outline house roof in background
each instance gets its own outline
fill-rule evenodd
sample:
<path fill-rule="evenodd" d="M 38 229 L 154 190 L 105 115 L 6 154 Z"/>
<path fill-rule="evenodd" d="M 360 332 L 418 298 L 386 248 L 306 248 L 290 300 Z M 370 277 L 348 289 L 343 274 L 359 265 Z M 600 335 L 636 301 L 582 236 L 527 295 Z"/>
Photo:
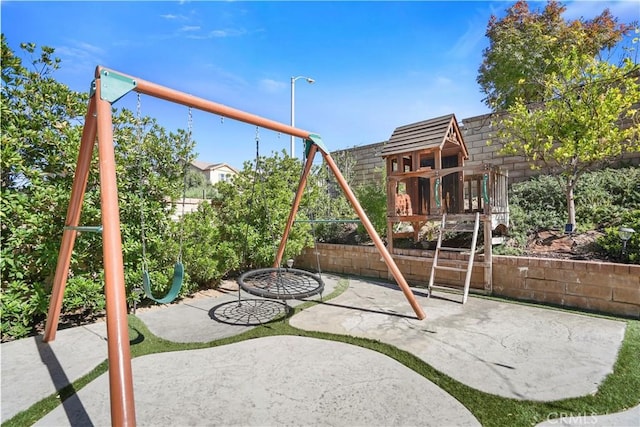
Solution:
<path fill-rule="evenodd" d="M 199 160 L 195 160 L 191 162 L 191 165 L 201 170 L 202 171 L 215 170 L 223 168 L 229 168 L 232 172 L 237 173 L 239 172 L 233 167 L 226 163 L 214 163 L 206 162 Z"/>

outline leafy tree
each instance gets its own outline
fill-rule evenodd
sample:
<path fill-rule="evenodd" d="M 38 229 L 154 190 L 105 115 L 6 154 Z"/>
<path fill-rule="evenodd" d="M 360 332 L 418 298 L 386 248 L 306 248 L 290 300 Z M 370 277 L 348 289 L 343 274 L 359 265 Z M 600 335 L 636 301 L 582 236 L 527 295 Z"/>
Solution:
<path fill-rule="evenodd" d="M 545 102 L 534 107 L 521 98 L 507 110 L 508 114 L 501 122 L 497 135 L 504 141 L 503 153 L 524 155 L 528 159 L 541 162 L 559 177 L 565 190 L 568 223 L 576 225 L 574 192 L 579 177 L 588 169 L 597 166 L 602 167 L 625 151 L 640 151 L 640 118 L 633 107 L 640 97 L 640 87 L 638 83 L 638 66 L 627 58 L 621 67 L 591 57 L 579 44 L 557 60 L 558 70 L 545 79 L 542 92 Z"/>
<path fill-rule="evenodd" d="M 197 188 L 204 187 L 208 183 L 205 176 L 200 172 L 190 168 L 187 172 L 186 180 L 187 184 L 187 188 Z"/>
<path fill-rule="evenodd" d="M 25 43 L 20 47 L 34 59 L 28 69 L 8 46 L 6 39 L 2 34 L 2 109 L 0 166 L 2 170 L 2 184 L 0 205 L 1 235 L 1 251 L 0 266 L 2 277 L 2 335 L 22 336 L 28 333 L 35 319 L 42 318 L 47 309 L 49 292 L 56 264 L 57 253 L 66 215 L 66 202 L 74 173 L 75 157 L 81 130 L 78 122 L 86 108 L 86 96 L 73 92 L 53 79 L 52 74 L 59 66 L 59 60 L 53 57 L 53 49 L 44 47 L 37 57 L 35 44 Z M 95 236 L 83 236 L 78 242 L 72 268 L 92 266 L 96 259 L 89 247 L 100 246 Z M 87 223 L 95 220 L 96 211 L 90 208 L 84 212 Z M 73 294 L 75 285 L 82 285 L 81 280 L 74 276 L 68 285 Z M 73 309 L 73 300 L 65 299 L 67 307 Z M 94 194 L 89 194 L 87 201 L 95 200 Z M 92 291 L 87 290 L 89 298 L 95 296 Z"/>
<path fill-rule="evenodd" d="M 1 143 L 0 166 L 2 170 L 0 207 L 1 233 L 0 266 L 2 291 L 0 295 L 2 338 L 25 336 L 46 313 L 75 170 L 84 114 L 87 108 L 88 94 L 76 93 L 54 79 L 54 73 L 61 65 L 52 48 L 42 47 L 38 54 L 34 43 L 22 43 L 21 48 L 32 63 L 27 65 L 9 48 L 6 38 L 2 35 Z M 183 160 L 191 150 L 184 131 L 169 135 L 150 118 L 141 119 L 141 127 L 131 112 L 124 110 L 114 114 L 114 135 L 126 281 L 130 288 L 140 283 L 141 244 L 140 239 L 141 210 L 145 217 L 150 267 L 169 272 L 176 255 L 171 246 L 175 232 L 170 216 L 173 208 L 171 200 L 175 200 L 182 187 Z M 76 240 L 63 306 L 63 312 L 83 312 L 87 314 L 98 312 L 104 307 L 102 256 L 102 240 L 99 234 L 81 233 Z M 81 222 L 85 224 L 101 224 L 98 167 L 94 158 L 84 201 Z M 144 139 L 137 138 L 138 129 L 144 129 Z"/>
<path fill-rule="evenodd" d="M 526 102 L 539 102 L 545 99 L 545 82 L 547 77 L 557 73 L 562 65 L 559 61 L 577 47 L 581 55 L 595 57 L 604 50 L 611 50 L 633 27 L 628 24 L 620 24 L 607 8 L 599 15 L 591 20 L 580 19 L 568 22 L 561 17 L 566 7 L 555 1 L 549 1 L 542 11 L 531 11 L 526 1 L 520 0 L 508 9 L 505 17 L 499 20 L 495 16 L 491 16 L 486 33 L 490 44 L 483 52 L 483 61 L 478 71 L 477 81 L 486 97 L 484 102 L 495 111 L 504 110 L 513 105 L 518 98 Z"/>
<path fill-rule="evenodd" d="M 239 270 L 267 267 L 272 265 L 290 211 L 292 202 L 301 175 L 301 166 L 298 160 L 288 156 L 283 151 L 282 156 L 276 153 L 271 157 L 261 157 L 256 162 L 245 162 L 242 170 L 229 182 L 220 182 L 215 185 L 219 198 L 215 201 L 218 224 L 220 231 L 220 239 L 230 243 L 233 252 L 240 255 L 238 266 Z M 302 249 L 312 243 L 308 224 L 296 224 L 292 229 L 287 242 L 284 259 L 291 258 L 301 253 Z M 307 208 L 317 195 L 315 179 L 309 178 L 297 219 L 306 219 Z"/>
<path fill-rule="evenodd" d="M 208 181 L 204 174 L 192 168 L 189 168 L 186 176 L 186 197 L 193 198 L 210 198 L 214 192 L 214 188 L 212 183 Z"/>
<path fill-rule="evenodd" d="M 373 182 L 360 186 L 356 190 L 356 194 L 362 207 L 377 233 L 382 237 L 386 236 L 387 230 L 387 205 L 386 182 L 386 174 L 382 174 L 382 178 L 377 182 Z M 358 232 L 361 237 L 368 238 L 368 234 L 362 225 L 358 225 Z"/>

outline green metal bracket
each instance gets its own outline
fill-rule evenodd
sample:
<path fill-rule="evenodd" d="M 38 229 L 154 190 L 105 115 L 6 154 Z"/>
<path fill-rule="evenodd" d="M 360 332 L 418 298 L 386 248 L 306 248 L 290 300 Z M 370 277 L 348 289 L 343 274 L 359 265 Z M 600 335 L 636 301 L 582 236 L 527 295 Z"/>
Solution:
<path fill-rule="evenodd" d="M 483 199 L 485 204 L 489 204 L 490 201 L 488 191 L 488 182 L 489 176 L 486 172 L 484 175 L 483 173 L 482 186 L 482 193 Z"/>
<path fill-rule="evenodd" d="M 103 226 L 66 226 L 65 225 L 64 230 L 72 230 L 80 232 L 94 232 L 101 233 L 103 230 Z"/>
<path fill-rule="evenodd" d="M 94 96 L 96 91 L 96 79 L 92 80 L 90 90 L 90 98 Z"/>
<path fill-rule="evenodd" d="M 310 134 L 308 138 L 305 141 L 305 157 L 308 157 L 311 147 L 313 144 L 317 145 L 319 149 L 328 154 L 329 152 L 327 148 L 324 144 L 321 137 L 318 135 L 314 134 Z"/>
<path fill-rule="evenodd" d="M 100 73 L 101 95 L 101 99 L 109 102 L 113 104 L 125 95 L 134 89 L 137 85 L 136 81 L 131 78 L 110 70 L 103 69 Z"/>

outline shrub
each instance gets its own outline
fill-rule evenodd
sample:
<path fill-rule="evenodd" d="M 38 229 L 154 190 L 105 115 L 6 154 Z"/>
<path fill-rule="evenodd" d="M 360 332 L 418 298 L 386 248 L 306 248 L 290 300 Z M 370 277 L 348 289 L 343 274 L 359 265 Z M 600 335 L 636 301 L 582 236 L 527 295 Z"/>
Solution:
<path fill-rule="evenodd" d="M 243 169 L 229 182 L 219 182 L 215 186 L 220 198 L 214 201 L 220 240 L 226 243 L 224 249 L 238 256 L 237 268 L 241 270 L 267 267 L 273 264 L 278 246 L 280 242 L 300 177 L 300 164 L 298 160 L 283 153 L 282 157 L 276 153 L 271 157 L 259 157 L 257 169 L 252 162 L 245 162 Z M 294 257 L 301 253 L 303 248 L 312 243 L 308 224 L 298 224 L 292 228 L 287 240 L 283 260 Z M 314 180 L 309 179 L 309 189 L 304 193 L 297 219 L 306 219 L 310 198 L 314 197 Z"/>
<path fill-rule="evenodd" d="M 97 277 L 90 277 L 84 275 L 69 278 L 66 285 L 62 308 L 64 312 L 75 312 L 79 311 L 93 313 L 99 312 L 105 309 L 105 305 L 104 286 L 102 281 Z"/>
<path fill-rule="evenodd" d="M 0 309 L 2 313 L 1 331 L 2 335 L 2 341 L 23 337 L 29 335 L 38 321 L 42 320 L 46 314 L 48 306 L 48 296 L 42 284 L 27 284 L 25 281 L 15 280 L 10 282 L 3 284 L 3 290 L 0 294 Z"/>
<path fill-rule="evenodd" d="M 640 167 L 626 167 L 619 169 L 606 169 L 585 173 L 579 181 L 575 191 L 578 231 L 597 229 L 606 231 L 607 235 L 600 242 L 600 252 L 613 260 L 619 260 L 622 246 L 616 232 L 619 227 L 626 224 L 637 224 L 636 213 L 640 208 Z M 517 254 L 524 251 L 528 235 L 544 229 L 562 229 L 566 219 L 565 202 L 561 187 L 554 177 L 542 175 L 527 181 L 513 184 L 509 193 L 510 216 L 509 239 L 506 244 L 495 247 L 496 254 Z M 629 243 L 629 260 L 636 259 L 632 253 L 638 235 L 634 237 Z M 633 225 L 628 225 L 637 230 L 640 229 Z"/>
<path fill-rule="evenodd" d="M 587 229 L 602 228 L 613 225 L 612 221 L 616 222 L 628 209 L 640 209 L 640 167 L 628 167 L 619 169 L 606 169 L 599 171 L 585 174 L 581 179 L 576 190 L 576 214 L 579 219 L 580 229 Z"/>
<path fill-rule="evenodd" d="M 357 188 L 355 192 L 359 202 L 372 224 L 378 235 L 382 237 L 386 236 L 387 230 L 387 199 L 386 190 L 384 186 L 384 182 L 376 184 L 372 183 Z M 368 234 L 361 223 L 358 227 L 358 234 L 364 238 L 368 238 Z"/>
<path fill-rule="evenodd" d="M 15 338 L 28 334 L 45 313 L 56 266 L 77 159 L 88 95 L 72 91 L 52 77 L 60 65 L 60 60 L 53 57 L 53 48 L 43 47 L 38 57 L 35 44 L 27 43 L 20 44 L 27 57 L 35 58 L 26 67 L 10 48 L 2 34 L 2 108 L 0 159 L 1 178 L 0 217 L 0 266 L 2 281 L 2 333 Z M 193 146 L 187 139 L 184 131 L 169 135 L 152 118 L 141 118 L 141 127 L 131 111 L 123 110 L 113 114 L 115 155 L 126 284 L 129 290 L 140 283 L 141 252 L 140 248 L 141 210 L 144 214 L 149 242 L 149 257 L 152 267 L 164 268 L 162 249 L 170 228 L 171 200 L 176 200 L 183 187 L 183 159 L 188 158 Z M 63 310 L 101 311 L 103 307 L 103 260 L 101 235 L 92 233 L 81 233 L 76 240 L 71 261 L 71 277 L 66 289 Z M 96 160 L 94 159 L 86 189 L 82 211 L 82 225 L 100 224 L 100 195 Z M 137 136 L 140 126 L 144 137 L 140 140 Z"/>
<path fill-rule="evenodd" d="M 535 232 L 542 229 L 561 229 L 565 223 L 565 197 L 562 191 L 562 184 L 554 177 L 542 175 L 528 181 L 516 183 L 511 186 L 509 197 L 509 203 L 510 207 L 517 206 L 521 208 L 524 214 L 523 218 L 516 218 L 523 223 L 517 223 L 512 219 L 513 225 L 528 233 Z"/>
<path fill-rule="evenodd" d="M 220 234 L 219 220 L 210 203 L 204 202 L 199 205 L 197 211 L 184 215 L 183 253 L 182 258 L 190 279 L 197 288 L 209 288 L 216 287 L 229 272 L 238 269 L 240 263 L 239 254 L 235 251 L 232 242 L 222 240 Z"/>
<path fill-rule="evenodd" d="M 640 264 L 640 209 L 635 209 L 624 212 L 618 217 L 610 219 L 611 226 L 605 229 L 606 234 L 596 241 L 599 251 L 610 259 L 616 261 L 622 261 L 636 264 Z M 634 229 L 636 231 L 627 243 L 626 249 L 626 253 L 623 254 L 623 245 L 618 233 L 619 227 L 626 227 Z"/>

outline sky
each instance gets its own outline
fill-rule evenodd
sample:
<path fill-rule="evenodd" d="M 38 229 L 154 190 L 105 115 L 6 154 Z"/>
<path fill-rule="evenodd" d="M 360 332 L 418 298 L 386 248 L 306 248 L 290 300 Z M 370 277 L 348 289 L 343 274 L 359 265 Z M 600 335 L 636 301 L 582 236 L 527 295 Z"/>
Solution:
<path fill-rule="evenodd" d="M 337 2 L 241 1 L 50 1 L 42 2 L 1 0 L 1 28 L 14 52 L 28 60 L 18 47 L 23 41 L 54 48 L 63 65 L 53 76 L 75 91 L 88 91 L 97 65 L 289 125 L 291 100 L 291 78 L 301 76 L 316 80 L 312 85 L 302 78 L 295 81 L 295 126 L 319 135 L 330 151 L 387 141 L 396 127 L 452 113 L 460 120 L 488 113 L 476 79 L 484 48 L 489 45 L 484 33 L 491 15 L 501 18 L 514 1 L 377 1 Z M 238 169 L 255 157 L 255 139 L 259 137 L 261 155 L 290 150 L 290 136 L 195 110 L 193 114 L 193 132 L 198 160 L 213 163 L 226 163 Z M 607 8 L 624 23 L 640 20 L 640 4 L 636 1 L 579 1 L 562 2 L 567 8 L 565 19 L 592 18 Z M 187 129 L 188 108 L 142 95 L 141 114 L 155 117 L 166 130 Z M 136 94 L 130 92 L 113 106 L 135 110 Z M 295 155 L 300 157 L 303 147 L 301 139 L 295 141 Z M 531 1 L 531 8 L 542 8 L 546 3 Z"/>

